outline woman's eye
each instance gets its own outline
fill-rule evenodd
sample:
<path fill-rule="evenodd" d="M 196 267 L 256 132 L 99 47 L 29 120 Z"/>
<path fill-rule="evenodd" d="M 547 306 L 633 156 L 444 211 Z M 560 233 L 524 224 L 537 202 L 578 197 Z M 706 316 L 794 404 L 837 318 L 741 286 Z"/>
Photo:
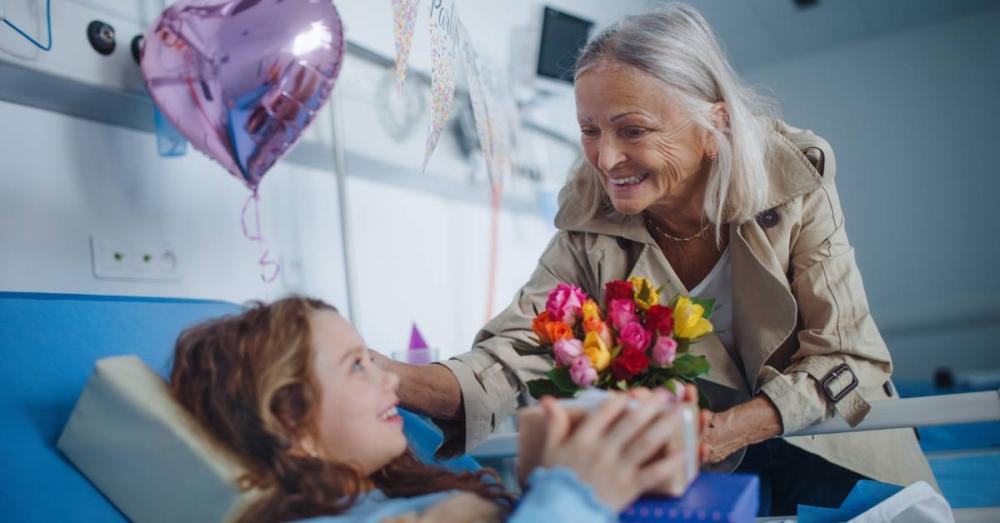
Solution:
<path fill-rule="evenodd" d="M 629 127 L 624 129 L 624 133 L 626 137 L 631 138 L 639 138 L 645 135 L 648 131 L 647 129 L 639 127 Z"/>
<path fill-rule="evenodd" d="M 358 358 L 352 363 L 351 370 L 352 372 L 356 371 L 363 370 L 365 366 L 362 358 Z"/>
<path fill-rule="evenodd" d="M 597 130 L 590 128 L 582 128 L 581 131 L 581 135 L 588 137 L 592 137 L 597 135 Z"/>

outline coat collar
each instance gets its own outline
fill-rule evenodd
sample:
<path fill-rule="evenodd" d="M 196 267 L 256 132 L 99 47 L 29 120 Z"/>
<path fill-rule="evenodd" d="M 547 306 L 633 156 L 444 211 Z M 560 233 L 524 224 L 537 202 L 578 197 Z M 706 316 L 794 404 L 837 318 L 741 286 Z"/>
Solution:
<path fill-rule="evenodd" d="M 806 147 L 813 145 L 809 133 L 796 132 L 781 121 L 770 121 L 771 130 L 768 134 L 768 147 L 767 168 L 769 188 L 769 197 L 765 206 L 759 212 L 776 207 L 788 201 L 817 189 L 822 184 L 822 177 L 819 173 L 800 151 Z M 568 217 L 561 213 L 556 216 L 555 225 L 560 230 L 595 233 L 619 237 L 642 243 L 656 244 L 646 228 L 640 215 L 621 215 L 616 213 L 595 217 L 575 223 Z"/>

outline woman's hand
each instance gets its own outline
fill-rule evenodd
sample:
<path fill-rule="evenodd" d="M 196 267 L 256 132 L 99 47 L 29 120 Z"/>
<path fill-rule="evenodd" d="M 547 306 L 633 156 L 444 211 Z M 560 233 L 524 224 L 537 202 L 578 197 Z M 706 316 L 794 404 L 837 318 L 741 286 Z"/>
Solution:
<path fill-rule="evenodd" d="M 684 452 L 680 449 L 670 449 L 666 455 L 661 455 L 673 435 L 681 427 L 682 421 L 676 410 L 666 409 L 669 402 L 665 394 L 651 393 L 637 399 L 635 408 L 629 408 L 629 397 L 624 394 L 615 394 L 594 411 L 589 412 L 572 431 L 569 415 L 552 397 L 543 398 L 541 403 L 546 416 L 547 426 L 541 465 L 547 467 L 561 466 L 573 470 L 581 480 L 592 487 L 600 500 L 614 511 L 619 512 L 643 493 L 666 481 L 683 468 Z"/>
<path fill-rule="evenodd" d="M 780 415 L 767 397 L 762 395 L 748 402 L 719 413 L 712 413 L 708 411 L 702 411 L 703 430 L 702 435 L 702 462 L 715 464 L 722 461 L 741 448 L 778 436 L 783 432 Z"/>

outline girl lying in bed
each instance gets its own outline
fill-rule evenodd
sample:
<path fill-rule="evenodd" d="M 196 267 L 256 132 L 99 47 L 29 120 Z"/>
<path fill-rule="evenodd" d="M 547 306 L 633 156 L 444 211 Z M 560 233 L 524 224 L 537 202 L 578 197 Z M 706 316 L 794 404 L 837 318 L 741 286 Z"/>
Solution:
<path fill-rule="evenodd" d="M 682 453 L 659 454 L 679 423 L 663 408 L 668 399 L 658 394 L 645 394 L 631 410 L 624 396 L 615 396 L 589 415 L 571 432 L 566 412 L 553 401 L 542 402 L 552 430 L 543 452 L 542 466 L 532 474 L 525 495 L 517 502 L 501 488 L 493 471 L 457 474 L 420 463 L 409 450 L 396 409 L 398 378 L 374 366 L 361 337 L 329 304 L 293 296 L 268 305 L 258 304 L 242 314 L 213 320 L 184 331 L 178 339 L 170 381 L 172 393 L 223 445 L 242 457 L 248 472 L 241 482 L 243 488 L 258 487 L 268 493 L 244 512 L 239 521 L 284 521 L 323 516 L 327 522 L 396 521 L 546 521 L 554 518 L 576 522 L 617 520 L 616 514 L 652 486 L 663 482 L 682 465 Z"/>

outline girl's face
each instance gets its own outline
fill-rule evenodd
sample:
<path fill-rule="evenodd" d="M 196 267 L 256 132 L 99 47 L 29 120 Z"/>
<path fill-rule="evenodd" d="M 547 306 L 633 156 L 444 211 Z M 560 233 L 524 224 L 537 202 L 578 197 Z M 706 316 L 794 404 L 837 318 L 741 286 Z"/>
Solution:
<path fill-rule="evenodd" d="M 605 62 L 582 74 L 575 82 L 576 103 L 582 144 L 586 159 L 600 174 L 603 185 L 615 209 L 622 214 L 638 214 L 656 203 L 670 201 L 689 192 L 693 181 L 702 170 L 708 136 L 687 118 L 676 103 L 672 103 L 670 94 L 664 83 L 655 77 L 634 67 L 613 62 Z"/>
<path fill-rule="evenodd" d="M 375 472 L 401 455 L 408 447 L 402 428 L 402 418 L 395 412 L 398 401 L 396 394 L 399 382 L 398 375 L 378 369 L 372 362 L 363 339 L 348 322 L 334 311 L 320 310 L 311 314 L 312 342 L 315 352 L 314 368 L 321 392 L 318 420 L 319 439 L 315 451 L 325 458 L 346 463 L 353 462 L 361 465 L 367 475 Z"/>

